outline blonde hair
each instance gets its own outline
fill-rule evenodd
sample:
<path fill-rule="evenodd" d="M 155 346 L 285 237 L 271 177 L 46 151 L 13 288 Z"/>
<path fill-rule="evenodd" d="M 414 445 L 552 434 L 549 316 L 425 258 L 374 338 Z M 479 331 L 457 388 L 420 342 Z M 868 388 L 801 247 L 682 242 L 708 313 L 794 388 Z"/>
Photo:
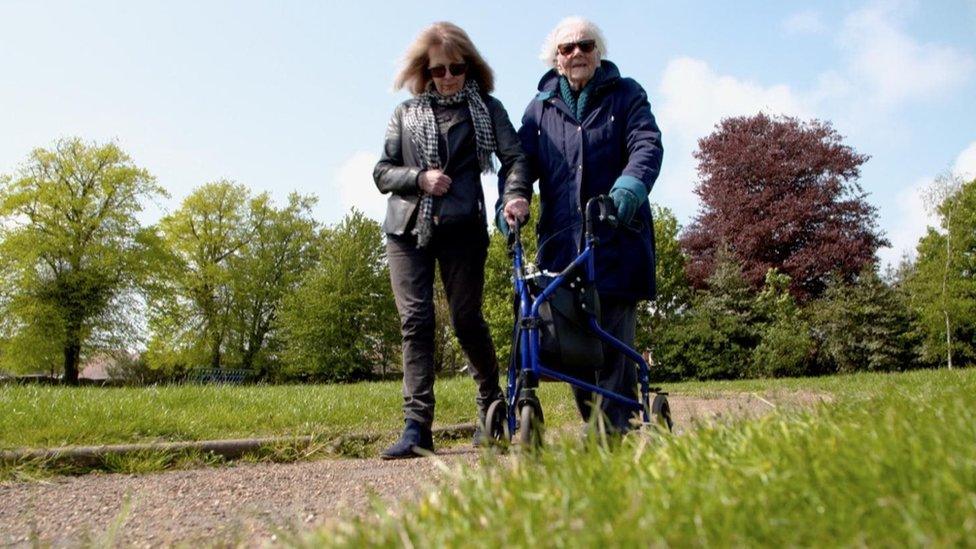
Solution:
<path fill-rule="evenodd" d="M 427 71 L 429 61 L 428 50 L 434 46 L 442 46 L 448 56 L 460 56 L 468 65 L 467 78 L 472 78 L 478 83 L 482 93 L 491 93 L 494 89 L 494 75 L 492 70 L 478 51 L 465 31 L 453 23 L 447 22 L 437 22 L 422 30 L 415 40 L 408 48 L 403 58 L 400 69 L 394 81 L 394 89 L 398 90 L 406 87 L 414 96 L 424 92 L 432 79 Z"/>
<path fill-rule="evenodd" d="M 540 60 L 550 68 L 555 68 L 557 64 L 557 48 L 563 35 L 570 30 L 582 30 L 585 35 L 596 41 L 596 49 L 601 60 L 606 57 L 607 50 L 606 41 L 602 32 L 596 24 L 580 16 L 571 16 L 560 21 L 547 37 L 544 42 L 539 56 Z"/>

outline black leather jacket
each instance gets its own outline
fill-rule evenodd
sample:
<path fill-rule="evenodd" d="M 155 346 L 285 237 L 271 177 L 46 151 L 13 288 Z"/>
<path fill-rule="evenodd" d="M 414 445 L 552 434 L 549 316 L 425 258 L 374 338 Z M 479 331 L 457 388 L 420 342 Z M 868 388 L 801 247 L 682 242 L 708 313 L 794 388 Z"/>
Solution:
<path fill-rule="evenodd" d="M 435 224 L 442 224 L 478 221 L 485 224 L 486 211 L 477 156 L 474 126 L 467 105 L 460 108 L 435 110 L 440 128 L 439 152 L 444 172 L 453 180 L 448 193 L 434 199 Z M 408 129 L 403 126 L 403 115 L 416 99 L 410 99 L 397 106 L 387 128 L 383 153 L 373 172 L 375 184 L 381 193 L 390 193 L 383 229 L 386 234 L 401 235 L 411 229 L 421 194 L 417 181 L 422 170 L 420 158 Z M 493 123 L 497 145 L 496 153 L 502 164 L 500 172 L 506 174 L 506 182 L 517 186 L 529 184 L 528 169 L 518 136 L 501 102 L 488 95 L 486 101 Z"/>

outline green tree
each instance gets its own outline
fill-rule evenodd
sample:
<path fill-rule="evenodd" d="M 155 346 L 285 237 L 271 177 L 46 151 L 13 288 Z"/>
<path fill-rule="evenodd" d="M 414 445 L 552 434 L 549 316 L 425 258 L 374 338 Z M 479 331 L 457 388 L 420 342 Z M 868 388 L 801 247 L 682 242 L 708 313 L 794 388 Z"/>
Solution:
<path fill-rule="evenodd" d="M 751 353 L 759 342 L 759 332 L 755 324 L 757 317 L 753 295 L 742 273 L 741 266 L 727 250 L 720 249 L 714 273 L 708 280 L 708 289 L 697 293 L 688 309 L 665 322 L 652 341 L 652 351 L 656 363 L 651 373 L 655 380 L 700 379 L 730 379 L 746 376 L 750 369 Z"/>
<path fill-rule="evenodd" d="M 318 223 L 312 218 L 311 210 L 317 200 L 312 197 L 293 194 L 289 196 L 287 205 L 281 209 L 271 208 L 257 217 L 264 221 L 255 226 L 252 238 L 230 261 L 231 273 L 232 313 L 230 317 L 231 338 L 229 351 L 234 355 L 235 362 L 245 369 L 256 369 L 259 377 L 266 378 L 277 365 L 276 356 L 282 345 L 275 331 L 277 313 L 284 297 L 295 291 L 303 276 L 316 262 L 320 251 L 317 240 Z"/>
<path fill-rule="evenodd" d="M 756 298 L 756 327 L 759 332 L 759 343 L 752 353 L 752 367 L 751 376 L 760 377 L 778 377 L 803 375 L 811 372 L 814 363 L 815 343 L 812 337 L 810 326 L 789 290 L 790 284 L 789 276 L 771 268 L 767 273 L 763 289 Z"/>
<path fill-rule="evenodd" d="M 652 349 L 654 336 L 666 323 L 670 322 L 682 311 L 687 308 L 693 295 L 685 270 L 686 257 L 681 248 L 678 237 L 681 228 L 674 214 L 670 209 L 652 204 L 656 250 L 656 282 L 657 296 L 653 302 L 639 304 L 635 345 L 638 350 Z"/>
<path fill-rule="evenodd" d="M 148 348 L 149 360 L 154 367 L 177 368 L 206 364 L 216 368 L 220 366 L 232 334 L 235 305 L 234 287 L 236 260 L 265 226 L 272 211 L 267 194 L 253 198 L 244 186 L 225 181 L 217 181 L 198 188 L 185 199 L 179 209 L 161 220 L 159 226 L 165 257 L 150 294 L 150 325 L 153 335 Z"/>
<path fill-rule="evenodd" d="M 922 355 L 925 360 L 936 363 L 944 361 L 948 367 L 976 364 L 976 238 L 976 179 L 963 183 L 952 176 L 945 176 L 936 185 L 942 190 L 936 194 L 940 231 L 930 227 L 918 244 L 916 265 L 908 283 L 913 311 L 918 316 L 918 325 L 923 337 Z"/>
<path fill-rule="evenodd" d="M 903 370 L 914 367 L 908 311 L 905 304 L 896 291 L 882 281 L 873 267 L 868 266 L 860 274 L 854 284 L 846 284 L 836 277 L 830 281 L 822 299 L 810 304 L 811 325 L 819 346 L 819 361 L 826 372 L 883 371 Z"/>
<path fill-rule="evenodd" d="M 329 381 L 350 381 L 368 376 L 376 365 L 383 367 L 396 361 L 400 342 L 398 318 L 390 285 L 381 226 L 354 209 L 339 225 L 324 230 L 322 238 L 322 257 L 317 267 L 307 272 L 297 290 L 286 297 L 279 314 L 279 324 L 283 340 L 283 375 Z"/>
<path fill-rule="evenodd" d="M 50 363 L 58 353 L 66 383 L 77 383 L 80 358 L 94 347 L 110 347 L 132 343 L 134 321 L 122 306 L 130 300 L 145 271 L 149 256 L 146 235 L 142 233 L 137 217 L 145 200 L 166 194 L 147 170 L 140 168 L 115 144 L 98 145 L 73 138 L 57 141 L 52 149 L 36 149 L 15 175 L 0 178 L 0 271 L 5 275 L 0 292 L 2 361 L 56 370 Z"/>

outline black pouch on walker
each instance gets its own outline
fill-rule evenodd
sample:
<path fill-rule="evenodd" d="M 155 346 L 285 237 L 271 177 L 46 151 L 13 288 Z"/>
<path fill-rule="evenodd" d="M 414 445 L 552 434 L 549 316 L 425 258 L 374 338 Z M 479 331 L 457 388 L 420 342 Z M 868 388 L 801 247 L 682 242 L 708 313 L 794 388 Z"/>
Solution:
<path fill-rule="evenodd" d="M 594 315 L 598 320 L 600 313 L 599 299 L 594 283 L 585 283 L 578 277 L 573 277 L 562 284 L 540 307 L 540 357 L 542 364 L 549 368 L 574 377 L 583 377 L 582 373 L 591 372 L 600 368 L 603 362 L 603 344 L 599 337 L 589 328 L 589 316 Z M 530 295 L 537 297 L 553 279 L 548 276 L 540 275 L 529 280 Z"/>

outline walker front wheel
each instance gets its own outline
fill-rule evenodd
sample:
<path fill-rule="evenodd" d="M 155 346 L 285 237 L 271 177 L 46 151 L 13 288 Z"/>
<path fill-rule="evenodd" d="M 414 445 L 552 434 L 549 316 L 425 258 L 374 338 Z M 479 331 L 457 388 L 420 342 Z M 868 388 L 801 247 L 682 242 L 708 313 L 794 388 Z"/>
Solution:
<path fill-rule="evenodd" d="M 523 450 L 532 451 L 541 449 L 543 441 L 543 422 L 542 417 L 531 404 L 522 405 L 519 418 L 518 443 Z"/>

